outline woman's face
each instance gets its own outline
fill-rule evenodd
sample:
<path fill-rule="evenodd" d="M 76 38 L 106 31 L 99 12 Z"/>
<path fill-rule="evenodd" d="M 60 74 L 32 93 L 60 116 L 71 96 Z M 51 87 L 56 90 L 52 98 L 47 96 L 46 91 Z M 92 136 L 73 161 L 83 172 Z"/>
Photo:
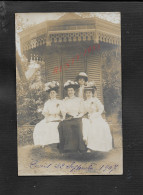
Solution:
<path fill-rule="evenodd" d="M 50 98 L 52 99 L 56 98 L 57 94 L 56 91 L 52 90 L 50 92 Z"/>
<path fill-rule="evenodd" d="M 92 91 L 86 91 L 85 94 L 87 99 L 91 98 L 93 96 Z"/>
<path fill-rule="evenodd" d="M 79 78 L 78 82 L 80 86 L 81 85 L 84 85 L 85 83 L 85 82 L 84 78 Z"/>
<path fill-rule="evenodd" d="M 67 91 L 69 97 L 70 97 L 74 96 L 75 92 L 76 91 L 72 88 L 68 88 Z"/>

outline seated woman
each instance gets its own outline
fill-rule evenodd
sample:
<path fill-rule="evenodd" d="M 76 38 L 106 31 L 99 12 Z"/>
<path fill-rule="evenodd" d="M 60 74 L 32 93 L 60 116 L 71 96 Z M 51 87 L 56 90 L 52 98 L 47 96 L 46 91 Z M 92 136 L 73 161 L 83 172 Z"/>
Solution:
<path fill-rule="evenodd" d="M 91 150 L 96 151 L 101 151 L 106 152 L 111 150 L 112 148 L 112 137 L 108 123 L 102 118 L 102 115 L 101 115 L 104 110 L 104 107 L 100 101 L 97 97 L 93 97 L 94 92 L 96 88 L 94 84 L 95 83 L 90 82 L 87 87 L 84 88 L 86 99 L 84 102 L 84 106 L 85 110 L 88 114 L 88 119 L 83 119 L 83 130 L 84 140 L 86 140 L 87 144 L 88 151 L 86 152 L 90 152 Z"/>
<path fill-rule="evenodd" d="M 54 81 L 45 84 L 45 90 L 48 92 L 50 99 L 45 103 L 44 108 L 42 113 L 45 117 L 44 119 L 37 124 L 36 125 L 34 129 L 33 135 L 34 145 L 39 145 L 44 146 L 49 144 L 58 143 L 59 143 L 59 137 L 58 128 L 59 122 L 61 118 L 62 106 L 62 101 L 57 99 L 56 98 L 58 91 L 59 87 L 59 83 Z"/>
<path fill-rule="evenodd" d="M 59 148 L 60 152 L 64 153 L 65 152 L 82 152 L 86 151 L 86 147 L 84 141 L 83 142 L 82 127 L 82 118 L 81 118 L 84 113 L 83 104 L 83 100 L 75 96 L 75 90 L 79 88 L 79 86 L 77 82 L 74 82 L 69 80 L 64 84 L 64 88 L 67 92 L 68 97 L 63 100 L 64 109 L 65 115 L 65 120 L 61 121 L 58 128 L 59 129 L 59 133 L 60 139 Z"/>

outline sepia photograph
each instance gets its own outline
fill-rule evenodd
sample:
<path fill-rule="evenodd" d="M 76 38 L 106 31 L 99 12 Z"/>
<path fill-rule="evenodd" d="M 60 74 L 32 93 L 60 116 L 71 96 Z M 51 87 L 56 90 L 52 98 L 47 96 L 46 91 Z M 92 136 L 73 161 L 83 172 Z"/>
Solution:
<path fill-rule="evenodd" d="M 122 94 L 121 71 L 121 16 L 120 12 L 51 12 L 47 13 L 15 13 L 16 66 L 17 129 L 18 172 L 18 176 L 81 175 L 123 175 L 123 169 L 122 116 Z"/>

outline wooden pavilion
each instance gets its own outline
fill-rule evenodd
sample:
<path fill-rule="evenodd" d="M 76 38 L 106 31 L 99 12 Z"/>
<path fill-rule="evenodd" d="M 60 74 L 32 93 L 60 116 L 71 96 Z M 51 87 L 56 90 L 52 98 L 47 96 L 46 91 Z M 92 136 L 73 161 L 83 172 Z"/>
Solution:
<path fill-rule="evenodd" d="M 110 53 L 113 49 L 120 52 L 121 37 L 120 32 L 120 24 L 115 24 L 96 17 L 92 18 L 83 18 L 78 15 L 74 13 L 67 13 L 57 20 L 49 20 L 34 26 L 28 29 L 21 32 L 20 35 L 21 51 L 30 62 L 30 59 L 37 61 L 41 64 L 41 71 L 45 71 L 44 78 L 44 82 L 48 82 L 54 80 L 60 82 L 60 98 L 64 97 L 63 86 L 64 82 L 68 80 L 75 80 L 76 75 L 80 72 L 86 72 L 88 76 L 90 81 L 95 80 L 98 92 L 97 93 L 101 101 L 103 101 L 102 84 L 102 73 L 101 68 L 102 58 L 105 53 Z"/>

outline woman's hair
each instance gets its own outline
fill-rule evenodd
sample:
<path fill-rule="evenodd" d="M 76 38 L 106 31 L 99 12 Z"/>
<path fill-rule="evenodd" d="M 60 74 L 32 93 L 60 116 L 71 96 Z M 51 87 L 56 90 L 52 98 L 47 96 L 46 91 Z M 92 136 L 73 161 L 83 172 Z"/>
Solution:
<path fill-rule="evenodd" d="M 76 77 L 76 81 L 77 81 L 82 78 L 85 80 L 86 83 L 88 80 L 88 79 L 87 75 L 79 75 Z"/>
<path fill-rule="evenodd" d="M 71 86 L 66 89 L 68 90 L 70 88 L 74 89 L 75 92 L 76 88 Z"/>
<path fill-rule="evenodd" d="M 89 90 L 85 90 L 84 93 L 88 92 L 86 91 L 91 91 L 93 95 L 95 91 L 95 89 L 87 89 Z"/>
<path fill-rule="evenodd" d="M 83 79 L 86 83 L 87 78 L 86 80 L 86 77 L 84 77 L 80 76 L 80 78 L 79 76 L 77 81 L 79 82 L 80 79 Z"/>
<path fill-rule="evenodd" d="M 55 91 L 57 94 L 59 91 L 59 89 L 51 89 L 46 92 L 48 93 L 49 95 L 51 91 Z"/>

